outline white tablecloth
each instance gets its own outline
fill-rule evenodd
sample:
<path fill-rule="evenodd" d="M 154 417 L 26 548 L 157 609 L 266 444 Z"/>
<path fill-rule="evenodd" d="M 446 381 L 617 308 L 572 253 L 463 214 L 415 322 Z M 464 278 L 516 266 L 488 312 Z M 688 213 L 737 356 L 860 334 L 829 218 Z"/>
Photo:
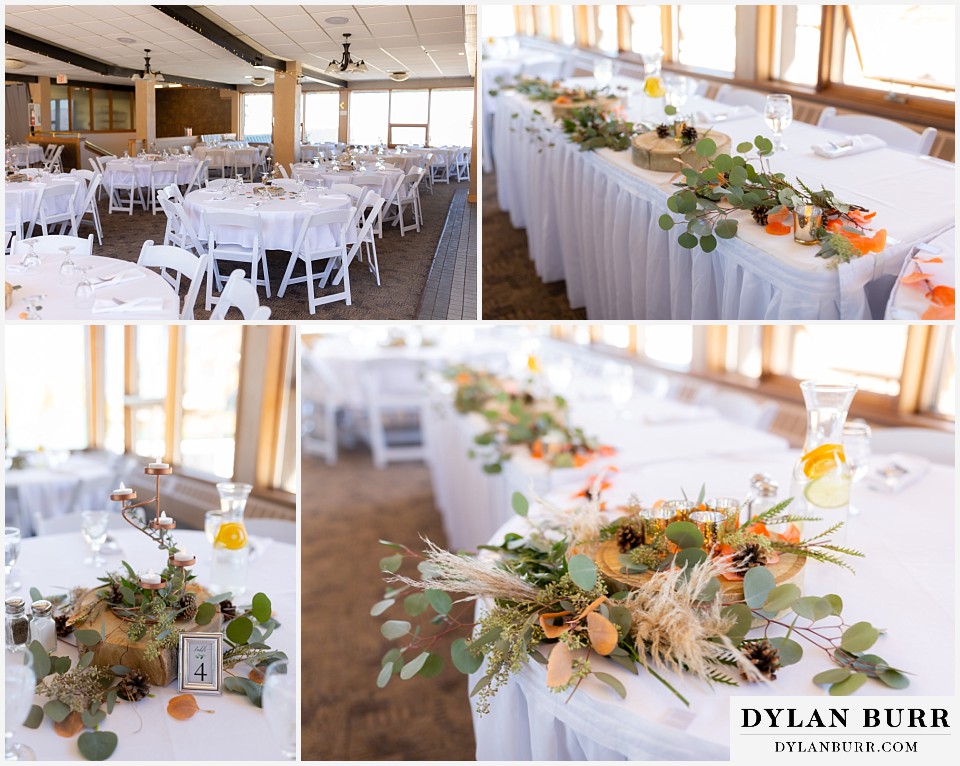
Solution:
<path fill-rule="evenodd" d="M 200 707 L 215 713 L 199 714 L 186 721 L 178 721 L 167 715 L 166 704 L 176 693 L 176 681 L 169 687 L 151 689 L 155 696 L 133 704 L 120 701 L 101 729 L 115 732 L 120 739 L 112 761 L 137 760 L 188 761 L 221 760 L 279 760 L 280 745 L 270 730 L 263 710 L 253 706 L 244 696 L 229 693 L 198 696 Z M 269 638 L 270 647 L 283 651 L 295 662 L 298 627 L 296 592 L 297 553 L 294 546 L 260 538 L 253 539 L 258 551 L 249 564 L 248 581 L 255 588 L 239 601 L 247 604 L 255 591 L 263 591 L 272 601 L 275 616 L 282 626 Z M 19 561 L 24 591 L 36 586 L 45 594 L 57 593 L 66 585 L 95 585 L 102 572 L 81 564 L 89 552 L 79 533 L 25 539 Z M 58 737 L 46 719 L 38 730 L 16 729 L 16 740 L 32 746 L 39 760 L 81 760 L 75 740 Z M 162 567 L 155 544 L 133 529 L 113 533 L 123 553 L 109 556 L 105 572 L 121 569 L 121 558 L 137 568 Z M 176 530 L 174 539 L 198 554 L 198 563 L 192 570 L 201 584 L 208 579 L 210 549 L 203 532 Z M 61 645 L 60 653 L 75 657 L 75 651 Z"/>
<path fill-rule="evenodd" d="M 81 212 L 87 184 L 80 179 L 67 176 L 49 176 L 44 179 L 27 182 L 5 183 L 5 192 L 19 195 L 20 200 L 21 216 L 25 222 L 30 221 L 37 201 L 37 196 L 42 193 L 44 188 L 65 185 L 73 185 L 76 190 L 73 197 L 59 197 L 42 203 L 45 214 L 52 215 L 66 212 L 69 205 L 75 214 Z M 15 217 L 13 209 L 5 208 L 5 220 L 10 224 Z M 36 221 L 39 222 L 39 214 Z"/>
<path fill-rule="evenodd" d="M 827 702 L 826 690 L 810 682 L 814 674 L 834 666 L 821 651 L 806 645 L 801 663 L 782 669 L 772 685 L 711 686 L 670 672 L 664 675 L 690 702 L 689 709 L 642 668 L 636 677 L 611 661 L 592 659 L 592 669 L 610 673 L 626 685 L 627 697 L 622 701 L 606 686 L 592 677 L 584 681 L 568 703 L 569 692 L 554 694 L 545 687 L 545 668 L 533 662 L 496 693 L 487 716 L 474 716 L 478 760 L 728 760 L 729 739 L 728 700 L 732 696 L 816 696 Z M 923 480 L 895 494 L 876 493 L 856 484 L 852 500 L 862 511 L 848 525 L 848 543 L 868 556 L 855 562 L 856 576 L 833 565 L 809 562 L 802 587 L 805 595 L 839 594 L 844 602 L 844 616 L 849 625 L 862 619 L 888 629 L 872 651 L 912 673 L 910 688 L 899 692 L 872 680 L 858 693 L 889 697 L 954 694 L 954 473 L 953 469 L 934 465 Z M 735 456 L 668 462 L 620 472 L 605 495 L 609 505 L 624 501 L 633 490 L 646 500 L 678 497 L 681 485 L 694 493 L 704 481 L 709 495 L 745 496 L 752 473 L 765 470 L 787 488 L 796 452 L 763 452 Z M 924 529 L 938 529 L 937 534 L 924 536 L 922 545 L 903 545 L 905 532 L 915 532 L 921 513 Z M 489 539 L 498 544 L 506 531 L 522 532 L 526 523 L 516 517 Z M 557 489 L 548 499 L 567 505 L 578 484 Z M 917 615 L 922 615 L 923 635 L 931 637 L 926 651 L 917 651 Z M 471 678 L 470 688 L 482 673 Z"/>
<path fill-rule="evenodd" d="M 246 196 L 223 197 L 223 191 L 203 189 L 191 192 L 185 199 L 184 209 L 202 240 L 207 240 L 206 226 L 202 214 L 203 210 L 222 210 L 258 214 L 261 220 L 265 249 L 292 251 L 304 220 L 309 214 L 334 210 L 351 209 L 350 198 L 345 195 L 319 194 L 315 191 L 306 190 L 302 201 L 288 197 L 266 200 L 257 208 L 251 192 Z M 334 243 L 333 228 L 329 227 L 323 241 L 312 241 L 308 244 L 313 248 L 332 247 Z M 253 236 L 249 231 L 237 229 L 237 243 L 249 247 L 253 242 Z M 354 242 L 356 234 L 348 229 L 348 242 Z"/>
<path fill-rule="evenodd" d="M 33 144 L 14 145 L 8 150 L 11 156 L 11 160 L 19 166 L 29 165 L 42 162 L 44 155 L 44 151 L 43 147 Z"/>
<path fill-rule="evenodd" d="M 308 181 L 318 181 L 328 188 L 336 184 L 352 184 L 356 179 L 361 177 L 375 180 L 379 182 L 378 194 L 386 198 L 392 193 L 397 183 L 404 175 L 404 171 L 398 168 L 387 167 L 383 170 L 379 170 L 371 163 L 365 172 L 344 170 L 333 172 L 323 168 L 317 168 L 309 164 L 300 164 L 294 165 L 294 177 L 301 177 Z"/>
<path fill-rule="evenodd" d="M 498 161 L 497 188 L 500 207 L 509 212 L 513 226 L 527 229 L 530 256 L 543 282 L 565 279 L 570 305 L 586 308 L 589 319 L 866 319 L 872 316 L 863 286 L 885 275 L 897 275 L 914 242 L 928 239 L 954 223 L 954 165 L 888 148 L 836 159 L 824 159 L 811 152 L 810 145 L 836 138 L 837 133 L 796 122 L 784 134 L 789 150 L 771 157 L 771 167 L 816 189 L 822 183 L 846 201 L 859 202 L 877 211 L 874 221 L 900 243 L 889 242 L 885 250 L 832 270 L 808 248 L 794 244 L 791 237 L 770 237 L 746 215 L 738 215 L 741 233 L 733 240 L 721 240 L 713 254 L 679 247 L 677 229 L 666 233 L 657 224 L 672 188 L 669 174 L 644 171 L 632 164 L 630 151 L 582 152 L 554 127 L 549 104 L 532 102 L 513 91 L 501 91 L 497 103 L 494 144 Z M 716 129 L 731 136 L 733 145 L 769 132 L 759 114 L 717 123 Z M 690 99 L 686 110 L 718 108 L 714 101 Z M 629 111 L 639 114 L 645 100 L 636 98 Z"/>
<path fill-rule="evenodd" d="M 74 256 L 73 260 L 79 265 L 92 265 L 89 276 L 108 278 L 127 271 L 142 273 L 142 278 L 95 289 L 95 300 L 121 300 L 125 302 L 140 299 L 155 299 L 161 301 L 159 310 L 123 310 L 119 305 L 117 310 L 96 313 L 91 309 L 77 309 L 74 290 L 80 276 L 66 284 L 60 283 L 59 268 L 64 258 L 61 252 L 44 254 L 41 237 L 35 250 L 41 255 L 41 264 L 37 269 L 25 270 L 8 258 L 5 279 L 12 284 L 22 286 L 14 294 L 14 301 L 5 314 L 7 321 L 18 319 L 26 307 L 26 297 L 43 294 L 41 319 L 76 319 L 100 322 L 107 320 L 152 319 L 158 320 L 177 319 L 180 311 L 179 296 L 159 274 L 127 261 L 99 256 Z"/>
<path fill-rule="evenodd" d="M 35 514 L 48 518 L 69 512 L 71 503 L 81 483 L 81 479 L 94 480 L 109 477 L 116 472 L 104 461 L 75 454 L 57 467 L 29 467 L 6 471 L 4 479 L 7 497 L 13 496 L 19 509 L 21 529 L 26 536 L 34 533 L 33 520 Z M 106 507 L 103 495 L 94 494 L 95 490 L 92 486 L 88 491 L 82 491 L 78 499 L 82 506 L 92 508 Z"/>
<path fill-rule="evenodd" d="M 137 160 L 120 158 L 108 161 L 105 168 L 103 182 L 106 189 L 111 189 L 114 183 L 120 183 L 129 184 L 134 171 L 139 186 L 150 186 L 151 165 L 161 160 Z M 191 181 L 202 158 L 194 157 L 175 157 L 162 162 L 172 162 L 177 164 L 176 179 L 169 182 L 180 185 L 186 184 Z"/>
<path fill-rule="evenodd" d="M 955 265 L 955 228 L 951 228 L 942 234 L 929 240 L 927 244 L 937 249 L 938 253 L 914 248 L 911 252 L 911 257 L 905 260 L 899 277 L 904 277 L 919 270 L 930 275 L 929 286 L 924 283 L 909 285 L 900 284 L 899 280 L 895 283 L 888 302 L 886 313 L 887 319 L 918 320 L 931 305 L 927 295 L 931 287 L 943 285 L 953 288 L 956 280 Z M 923 260 L 940 258 L 942 263 L 924 263 Z"/>

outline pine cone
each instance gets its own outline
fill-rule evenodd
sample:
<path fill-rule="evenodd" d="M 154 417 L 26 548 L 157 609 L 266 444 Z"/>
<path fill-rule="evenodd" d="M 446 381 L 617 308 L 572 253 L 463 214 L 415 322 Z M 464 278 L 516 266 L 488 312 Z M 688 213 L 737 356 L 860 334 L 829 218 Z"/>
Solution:
<path fill-rule="evenodd" d="M 106 596 L 107 603 L 114 605 L 119 605 L 123 603 L 123 596 L 120 590 L 120 582 L 116 579 L 111 579 L 111 581 L 106 587 L 107 591 Z"/>
<path fill-rule="evenodd" d="M 695 127 L 691 126 L 686 126 L 681 133 L 682 142 L 686 145 L 696 142 L 698 138 L 698 133 Z"/>
<path fill-rule="evenodd" d="M 119 683 L 117 689 L 119 697 L 127 701 L 135 702 L 141 700 L 149 694 L 150 690 L 150 683 L 147 675 L 138 669 L 133 669 L 122 678 Z"/>
<path fill-rule="evenodd" d="M 196 596 L 192 593 L 186 593 L 177 601 L 176 608 L 179 613 L 175 620 L 180 621 L 186 621 L 193 620 L 197 613 L 198 607 Z"/>
<path fill-rule="evenodd" d="M 743 655 L 752 663 L 763 676 L 770 680 L 776 680 L 776 672 L 780 667 L 780 654 L 766 639 L 747 644 L 742 650 Z"/>
<path fill-rule="evenodd" d="M 230 599 L 220 602 L 220 611 L 224 618 L 224 620 L 228 620 L 237 616 L 237 610 Z"/>
<path fill-rule="evenodd" d="M 69 624 L 70 614 L 58 614 L 53 617 L 56 629 L 56 633 L 59 638 L 64 638 L 74 632 L 75 628 L 74 624 Z"/>
<path fill-rule="evenodd" d="M 656 131 L 658 138 L 664 139 L 669 137 L 672 131 L 670 127 L 665 124 L 661 124 L 657 126 Z"/>
<path fill-rule="evenodd" d="M 617 529 L 616 538 L 618 549 L 621 553 L 626 553 L 643 544 L 643 537 L 642 530 L 636 524 L 623 524 Z"/>
<path fill-rule="evenodd" d="M 735 551 L 731 558 L 731 563 L 735 571 L 740 574 L 744 574 L 750 569 L 756 566 L 761 566 L 765 564 L 767 559 L 766 554 L 762 547 L 755 543 L 748 543 Z"/>
<path fill-rule="evenodd" d="M 769 208 L 759 204 L 751 209 L 751 213 L 756 223 L 761 226 L 766 226 L 768 222 L 768 214 Z"/>

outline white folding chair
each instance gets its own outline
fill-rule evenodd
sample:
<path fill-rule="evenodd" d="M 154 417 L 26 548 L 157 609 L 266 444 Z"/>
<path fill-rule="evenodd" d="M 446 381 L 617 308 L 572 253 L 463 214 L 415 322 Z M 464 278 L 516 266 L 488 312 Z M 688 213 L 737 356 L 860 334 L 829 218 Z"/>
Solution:
<path fill-rule="evenodd" d="M 470 162 L 471 148 L 461 148 L 456 154 L 454 170 L 458 181 L 470 181 Z"/>
<path fill-rule="evenodd" d="M 267 298 L 271 297 L 267 259 L 263 244 L 261 219 L 258 214 L 251 214 L 242 212 L 205 210 L 203 215 L 208 238 L 207 252 L 210 256 L 206 297 L 206 306 L 208 310 L 214 302 L 212 294 L 214 280 L 219 291 L 223 288 L 218 261 L 223 260 L 246 263 L 250 266 L 251 273 L 250 282 L 255 287 L 263 284 Z M 243 244 L 241 240 L 253 240 L 249 245 Z M 261 265 L 263 272 L 263 278 L 258 277 Z"/>
<path fill-rule="evenodd" d="M 12 236 L 5 243 L 5 253 L 11 252 L 11 243 L 24 239 L 23 232 L 24 217 L 22 206 L 22 199 L 20 194 L 15 192 L 5 192 L 5 232 Z"/>
<path fill-rule="evenodd" d="M 715 97 L 716 101 L 733 106 L 750 106 L 762 115 L 764 111 L 766 100 L 766 94 L 764 93 L 747 89 L 734 87 L 727 84 L 722 84 L 718 90 Z"/>
<path fill-rule="evenodd" d="M 358 260 L 362 262 L 364 252 L 366 254 L 369 270 L 375 274 L 377 285 L 381 284 L 374 232 L 374 224 L 378 220 L 386 201 L 373 191 L 369 191 L 358 206 L 352 223 L 358 231 L 357 242 L 362 246 L 358 252 Z"/>
<path fill-rule="evenodd" d="M 71 252 L 71 257 L 92 255 L 93 247 L 93 232 L 86 237 L 53 234 L 35 238 L 37 251 L 43 253 L 56 251 L 61 247 L 68 245 L 73 245 L 75 250 Z M 23 241 L 12 243 L 12 255 L 17 256 L 25 254 L 29 246 Z"/>
<path fill-rule="evenodd" d="M 42 162 L 48 162 L 52 160 L 57 147 L 57 145 L 52 143 L 47 145 L 44 149 L 43 158 Z"/>
<path fill-rule="evenodd" d="M 156 162 L 150 164 L 150 170 L 148 186 L 148 192 L 150 199 L 150 205 L 153 215 L 156 215 L 157 201 L 157 191 L 171 185 L 176 185 L 178 173 L 178 165 L 173 162 Z"/>
<path fill-rule="evenodd" d="M 270 318 L 271 308 L 260 306 L 258 294 L 255 287 L 246 280 L 243 270 L 238 269 L 232 272 L 219 298 L 217 305 L 211 313 L 210 320 L 224 320 L 230 307 L 236 307 L 241 313 L 245 320 L 265 320 Z"/>
<path fill-rule="evenodd" d="M 296 545 L 296 523 L 290 520 L 274 518 L 244 518 L 244 525 L 248 534 L 255 537 L 264 537 L 292 545 Z"/>
<path fill-rule="evenodd" d="M 719 412 L 722 418 L 761 430 L 768 430 L 776 416 L 778 409 L 777 403 L 770 401 L 758 401 L 749 396 L 735 392 L 719 390 L 710 386 L 702 390 L 695 400 L 697 404 L 711 407 Z"/>
<path fill-rule="evenodd" d="M 180 319 L 194 319 L 194 309 L 203 278 L 207 271 L 207 255 L 196 255 L 187 250 L 177 247 L 165 245 L 155 245 L 151 239 L 144 242 L 137 262 L 139 266 L 160 268 L 160 275 L 179 293 L 181 276 L 188 279 L 190 284 L 183 302 Z"/>
<path fill-rule="evenodd" d="M 76 217 L 72 233 L 77 237 L 80 225 L 86 222 L 86 217 L 89 213 L 90 218 L 89 222 L 94 226 L 98 240 L 98 244 L 102 245 L 102 228 L 96 199 L 101 183 L 101 174 L 90 171 L 75 170 L 71 173 L 78 175 L 89 173 L 91 177 L 88 182 L 81 209 Z"/>
<path fill-rule="evenodd" d="M 39 222 L 41 230 L 44 236 L 50 233 L 47 228 L 60 223 L 60 233 L 73 232 L 76 226 L 76 213 L 74 207 L 74 197 L 78 194 L 77 184 L 60 184 L 53 186 L 44 186 L 39 211 Z M 62 204 L 66 209 L 58 212 L 54 208 Z"/>
<path fill-rule="evenodd" d="M 224 178 L 214 178 L 212 179 L 208 179 L 205 184 L 205 188 L 212 189 L 219 189 L 223 187 L 230 179 Z"/>
<path fill-rule="evenodd" d="M 176 183 L 171 183 L 164 187 L 164 189 L 168 194 L 170 199 L 174 200 L 182 204 L 184 201 L 184 197 L 179 187 Z"/>
<path fill-rule="evenodd" d="M 301 443 L 304 454 L 323 457 L 328 465 L 333 465 L 337 462 L 338 450 L 337 415 L 344 401 L 342 387 L 326 360 L 317 358 L 305 352 L 302 356 L 302 372 L 300 384 L 302 392 Z"/>
<path fill-rule="evenodd" d="M 873 430 L 871 438 L 871 451 L 876 454 L 906 453 L 920 456 L 939 464 L 955 466 L 955 435 L 951 432 L 921 428 L 884 428 Z"/>
<path fill-rule="evenodd" d="M 50 172 L 62 172 L 61 156 L 64 146 L 61 144 L 56 146 L 56 147 L 50 158 L 42 162 L 43 169 Z"/>
<path fill-rule="evenodd" d="M 220 150 L 209 150 L 204 159 L 208 161 L 207 168 L 208 175 L 216 170 L 218 177 L 223 178 L 226 176 L 225 160 L 225 152 Z"/>
<path fill-rule="evenodd" d="M 334 210 L 314 213 L 307 217 L 302 224 L 278 291 L 278 298 L 283 296 L 288 285 L 307 282 L 308 308 L 311 315 L 315 314 L 317 306 L 341 300 L 351 305 L 346 242 L 346 233 L 354 214 L 352 210 Z M 338 267 L 343 274 L 344 287 L 340 292 L 317 298 L 315 292 L 315 282 L 319 281 L 319 287 L 326 287 L 333 270 Z M 326 266 L 319 276 L 315 276 L 312 263 L 319 260 L 326 260 Z M 301 277 L 292 277 L 293 270 L 299 261 L 304 261 L 305 275 Z M 316 240 L 329 238 L 332 233 L 333 245 L 318 248 L 313 244 Z"/>
<path fill-rule="evenodd" d="M 836 107 L 827 107 L 821 112 L 817 125 L 820 127 L 853 135 L 860 134 L 870 134 L 882 139 L 890 146 L 919 155 L 928 155 L 937 135 L 937 129 L 928 126 L 920 134 L 910 128 L 890 120 L 873 116 L 856 114 L 836 115 Z"/>
<path fill-rule="evenodd" d="M 173 216 L 173 222 L 169 239 L 165 244 L 171 244 L 186 250 L 190 250 L 199 255 L 207 255 L 207 248 L 205 243 L 200 237 L 185 211 L 182 203 L 170 198 L 167 203 L 169 214 Z M 213 272 L 217 273 L 216 267 Z"/>
<path fill-rule="evenodd" d="M 189 194 L 192 190 L 201 188 L 209 180 L 207 170 L 209 166 L 209 160 L 206 158 L 199 162 L 191 179 L 186 186 L 184 194 Z"/>
<path fill-rule="evenodd" d="M 360 381 L 367 403 L 368 436 L 375 466 L 380 470 L 393 461 L 423 460 L 424 448 L 422 428 L 422 408 L 425 402 L 421 377 L 422 370 L 420 362 L 414 360 L 392 359 L 377 359 L 365 362 L 361 368 Z"/>
<path fill-rule="evenodd" d="M 445 151 L 438 151 L 433 154 L 433 164 L 426 169 L 432 173 L 432 178 L 434 183 L 450 183 L 450 171 L 449 154 Z"/>
<path fill-rule="evenodd" d="M 249 181 L 255 181 L 254 168 L 257 162 L 259 152 L 255 149 L 237 149 L 234 153 L 234 169 L 236 174 L 242 174 L 245 180 L 247 177 L 247 171 L 249 171 Z"/>
<path fill-rule="evenodd" d="M 350 183 L 333 184 L 329 189 L 329 192 L 333 194 L 343 194 L 351 197 L 352 200 L 356 203 L 363 191 L 363 190 L 360 186 Z"/>
<path fill-rule="evenodd" d="M 275 167 L 279 170 L 283 178 L 286 179 L 290 177 L 285 167 L 280 163 L 276 163 Z"/>
<path fill-rule="evenodd" d="M 110 166 L 116 163 L 106 163 L 106 168 L 103 177 L 103 183 L 107 186 L 110 195 L 108 210 L 108 214 L 115 212 L 127 212 L 132 215 L 135 203 L 139 201 L 142 207 L 146 208 L 141 188 L 137 179 L 136 169 L 131 166 L 125 166 L 122 170 Z"/>
<path fill-rule="evenodd" d="M 414 229 L 419 233 L 421 224 L 420 209 L 420 202 L 418 186 L 425 173 L 424 168 L 416 167 L 404 176 L 401 184 L 396 193 L 393 203 L 397 209 L 396 216 L 393 220 L 393 224 L 400 227 L 401 236 L 405 236 L 405 231 Z M 414 216 L 414 223 L 410 225 L 404 224 L 404 210 L 408 207 L 412 209 Z"/>

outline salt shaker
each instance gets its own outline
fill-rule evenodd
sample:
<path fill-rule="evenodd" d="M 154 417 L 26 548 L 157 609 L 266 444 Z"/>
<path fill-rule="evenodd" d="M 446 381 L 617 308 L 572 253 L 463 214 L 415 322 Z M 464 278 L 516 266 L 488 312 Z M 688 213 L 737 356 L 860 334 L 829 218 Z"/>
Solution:
<path fill-rule="evenodd" d="M 778 504 L 777 496 L 779 487 L 778 483 L 766 474 L 759 473 L 751 476 L 751 497 L 747 505 L 747 522 Z"/>
<path fill-rule="evenodd" d="M 31 608 L 32 618 L 30 624 L 30 641 L 38 641 L 47 652 L 54 652 L 57 648 L 57 636 L 55 623 L 53 619 L 53 604 L 46 599 L 33 602 Z"/>
<path fill-rule="evenodd" d="M 24 649 L 30 643 L 30 623 L 25 613 L 25 600 L 16 596 L 5 600 L 5 638 L 7 646 L 13 650 Z"/>

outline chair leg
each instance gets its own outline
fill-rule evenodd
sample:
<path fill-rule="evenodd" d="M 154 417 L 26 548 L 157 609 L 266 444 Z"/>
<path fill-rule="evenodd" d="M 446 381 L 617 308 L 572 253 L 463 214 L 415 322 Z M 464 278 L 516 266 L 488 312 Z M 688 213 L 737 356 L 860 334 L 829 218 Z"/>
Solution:
<path fill-rule="evenodd" d="M 280 298 L 284 297 L 286 289 L 289 284 L 289 281 L 298 258 L 295 254 L 291 254 L 277 293 L 277 297 Z"/>
<path fill-rule="evenodd" d="M 312 267 L 312 259 L 308 256 L 304 257 L 308 296 L 308 307 L 310 315 L 315 315 L 316 311 L 317 301 L 315 295 L 314 277 Z M 291 264 L 293 263 L 293 259 L 291 259 Z"/>
<path fill-rule="evenodd" d="M 266 297 L 271 298 L 271 288 L 269 275 L 267 258 L 265 250 L 261 250 L 261 259 L 263 270 L 263 278 L 265 289 Z"/>

